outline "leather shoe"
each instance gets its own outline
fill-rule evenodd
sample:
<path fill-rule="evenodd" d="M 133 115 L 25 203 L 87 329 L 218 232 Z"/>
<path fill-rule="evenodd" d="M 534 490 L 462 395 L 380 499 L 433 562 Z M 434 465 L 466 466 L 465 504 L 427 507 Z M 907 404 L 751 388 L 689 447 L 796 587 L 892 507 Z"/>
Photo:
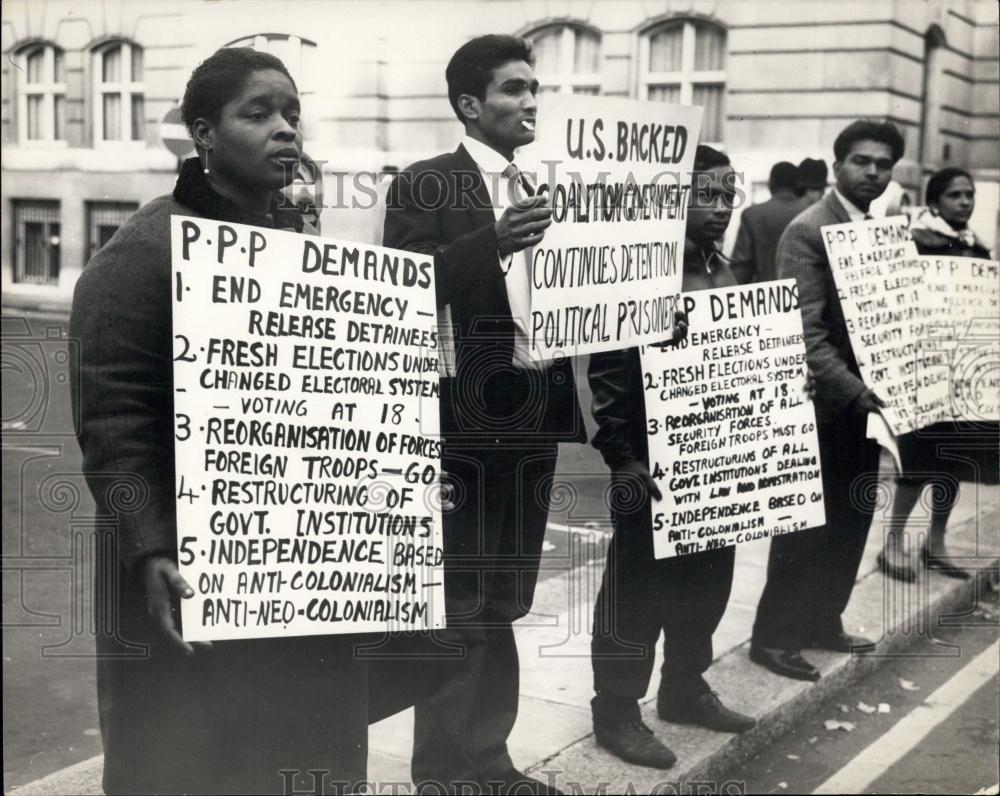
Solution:
<path fill-rule="evenodd" d="M 654 735 L 653 731 L 639 718 L 611 725 L 594 723 L 595 738 L 598 744 L 604 747 L 625 761 L 644 766 L 661 769 L 669 769 L 676 761 L 676 755 Z"/>
<path fill-rule="evenodd" d="M 658 700 L 657 708 L 660 719 L 675 723 L 698 725 L 718 732 L 741 733 L 756 726 L 756 719 L 732 710 L 723 705 L 715 691 L 708 691 L 682 704 L 673 704 L 665 700 Z"/>
<path fill-rule="evenodd" d="M 802 657 L 799 650 L 790 650 L 751 645 L 749 656 L 752 661 L 781 676 L 807 681 L 816 681 L 821 678 L 818 669 Z"/>
<path fill-rule="evenodd" d="M 969 572 L 955 565 L 946 557 L 939 557 L 931 554 L 925 546 L 920 553 L 921 559 L 926 567 L 931 570 L 939 572 L 943 575 L 958 579 L 968 580 L 972 577 Z"/>
<path fill-rule="evenodd" d="M 913 567 L 908 564 L 900 564 L 889 561 L 884 552 L 880 552 L 877 557 L 877 563 L 879 570 L 888 576 L 906 583 L 910 583 L 916 581 L 916 573 Z"/>
<path fill-rule="evenodd" d="M 862 654 L 874 651 L 875 643 L 864 637 L 852 635 L 842 631 L 836 634 L 823 636 L 813 640 L 808 647 L 828 650 L 836 652 Z"/>

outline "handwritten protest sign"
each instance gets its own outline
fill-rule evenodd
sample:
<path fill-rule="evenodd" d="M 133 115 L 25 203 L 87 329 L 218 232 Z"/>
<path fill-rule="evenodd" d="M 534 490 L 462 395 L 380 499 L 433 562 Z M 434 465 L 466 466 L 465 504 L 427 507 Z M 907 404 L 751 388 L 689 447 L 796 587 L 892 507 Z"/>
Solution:
<path fill-rule="evenodd" d="M 822 227 L 821 234 L 838 291 L 853 349 L 863 381 L 888 404 L 881 412 L 893 433 L 897 435 L 937 422 L 944 416 L 948 399 L 946 358 L 943 352 L 926 345 L 934 323 L 940 320 L 939 306 L 926 293 L 923 266 L 909 232 L 907 218 L 899 216 Z"/>
<path fill-rule="evenodd" d="M 663 485 L 663 499 L 651 504 L 655 556 L 665 558 L 758 540 L 823 524 L 825 519 L 815 413 L 805 393 L 805 348 L 795 280 L 783 280 L 751 286 L 698 291 L 681 296 L 692 331 L 676 348 L 644 347 L 641 353 L 651 474 Z"/>
<path fill-rule="evenodd" d="M 531 307 L 529 330 L 532 356 L 537 359 L 618 349 L 670 338 L 683 267 L 684 230 L 694 155 L 699 136 L 702 108 L 601 97 L 547 94 L 540 109 L 536 148 L 539 161 L 539 182 L 548 186 L 554 218 L 542 242 L 530 251 Z"/>
<path fill-rule="evenodd" d="M 967 421 L 1000 420 L 1000 262 L 968 258 L 923 257 L 920 262 L 923 266 L 928 296 L 936 306 L 941 318 L 932 328 L 926 348 L 946 353 L 941 367 L 945 369 L 949 400 L 946 409 L 947 418 Z M 928 401 L 921 396 L 919 403 Z"/>
<path fill-rule="evenodd" d="M 180 570 L 197 595 L 182 602 L 182 632 L 188 641 L 422 629 L 443 626 L 440 520 L 436 493 L 440 454 L 433 261 L 411 253 L 287 232 L 176 216 L 172 219 L 174 365 L 178 549 Z"/>

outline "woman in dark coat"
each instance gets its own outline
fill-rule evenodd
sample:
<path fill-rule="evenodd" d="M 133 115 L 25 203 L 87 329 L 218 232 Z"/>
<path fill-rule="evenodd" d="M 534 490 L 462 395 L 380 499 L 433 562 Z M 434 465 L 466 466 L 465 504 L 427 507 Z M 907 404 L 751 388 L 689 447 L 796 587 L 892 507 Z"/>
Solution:
<path fill-rule="evenodd" d="M 1000 433 L 997 423 L 942 422 L 898 437 L 902 473 L 897 479 L 895 495 L 883 550 L 878 557 L 879 568 L 887 575 L 908 582 L 915 580 L 916 574 L 903 541 L 903 532 L 910 514 L 925 486 L 930 485 L 934 491 L 930 503 L 931 520 L 926 540 L 919 555 L 927 567 L 952 577 L 966 579 L 970 573 L 951 562 L 944 541 L 948 519 L 958 496 L 958 481 L 967 480 L 996 483 L 998 478 L 998 444 Z M 967 226 L 975 205 L 975 187 L 969 172 L 956 168 L 945 168 L 932 175 L 926 187 L 926 210 L 911 222 L 910 230 L 920 255 L 946 257 L 989 258 L 990 253 Z"/>
<path fill-rule="evenodd" d="M 173 194 L 157 198 L 140 210 L 89 263 L 75 290 L 70 333 L 80 342 L 81 358 L 72 375 L 84 471 L 98 508 L 100 539 L 109 553 L 97 570 L 98 686 L 100 721 L 105 753 L 104 788 L 107 793 L 253 793 L 349 791 L 365 779 L 367 747 L 367 686 L 364 666 L 354 655 L 355 636 L 335 636 L 233 641 L 191 646 L 178 634 L 178 600 L 194 594 L 177 571 L 174 478 L 170 221 L 177 214 L 311 233 L 297 212 L 278 207 L 279 191 L 291 181 L 301 150 L 298 91 L 282 61 L 264 53 L 237 48 L 220 50 L 193 71 L 181 109 L 199 154 L 184 163 Z"/>

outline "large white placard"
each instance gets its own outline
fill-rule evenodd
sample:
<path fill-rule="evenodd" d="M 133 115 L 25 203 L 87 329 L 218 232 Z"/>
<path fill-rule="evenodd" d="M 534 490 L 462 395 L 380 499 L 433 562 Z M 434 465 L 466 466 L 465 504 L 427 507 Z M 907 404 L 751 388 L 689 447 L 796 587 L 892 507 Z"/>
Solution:
<path fill-rule="evenodd" d="M 236 224 L 175 216 L 172 222 L 174 366 L 178 551 L 181 572 L 197 595 L 182 602 L 183 635 L 188 641 L 425 629 L 444 626 L 443 581 L 438 485 L 440 455 L 434 277 L 431 258 L 379 247 Z"/>
<path fill-rule="evenodd" d="M 933 327 L 941 318 L 939 303 L 931 299 L 925 288 L 924 267 L 908 230 L 908 221 L 902 216 L 825 226 L 822 230 L 823 241 L 840 297 L 841 306 L 861 376 L 867 385 L 888 404 L 881 413 L 896 436 L 936 422 L 945 416 L 948 400 L 946 357 L 943 351 L 926 345 Z"/>
<path fill-rule="evenodd" d="M 692 169 L 702 115 L 702 108 L 614 98 L 547 94 L 540 103 L 537 134 L 538 181 L 548 187 L 554 218 L 541 243 L 529 251 L 531 288 L 530 343 L 533 358 L 540 359 L 618 349 L 671 337 L 675 304 L 681 285 L 686 216 Z"/>
<path fill-rule="evenodd" d="M 759 540 L 825 523 L 820 461 L 813 405 L 805 393 L 805 348 L 795 280 L 783 280 L 750 286 L 683 293 L 683 308 L 689 317 L 690 335 L 675 348 L 644 347 L 641 354 L 651 474 L 660 483 L 663 500 L 651 503 L 655 556 L 665 558 Z"/>
<path fill-rule="evenodd" d="M 927 349 L 945 352 L 948 390 L 947 418 L 967 421 L 1000 420 L 1000 262 L 969 258 L 923 257 L 922 261 L 928 294 L 940 308 L 941 320 L 932 330 L 926 345 Z"/>

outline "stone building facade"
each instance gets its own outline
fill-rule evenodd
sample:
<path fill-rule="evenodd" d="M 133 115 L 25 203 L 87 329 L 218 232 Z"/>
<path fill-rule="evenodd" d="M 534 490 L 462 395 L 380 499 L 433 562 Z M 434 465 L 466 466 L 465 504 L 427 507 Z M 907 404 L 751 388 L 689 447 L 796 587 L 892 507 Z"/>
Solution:
<path fill-rule="evenodd" d="M 378 242 L 382 219 L 381 201 L 392 169 L 456 145 L 462 133 L 447 101 L 443 69 L 454 48 L 473 35 L 509 31 L 535 40 L 542 89 L 699 104 L 706 108 L 702 139 L 724 147 L 749 180 L 754 201 L 766 197 L 766 177 L 772 162 L 812 156 L 832 160 L 831 144 L 839 129 L 858 116 L 889 118 L 905 133 L 908 151 L 895 176 L 915 200 L 927 173 L 945 164 L 968 168 L 978 180 L 979 204 L 973 225 L 991 244 L 995 240 L 1000 192 L 1000 67 L 998 60 L 998 4 L 992 0 L 386 0 L 298 0 L 5 0 L 2 9 L 0 132 L 2 140 L 2 290 L 6 296 L 67 301 L 87 260 L 135 208 L 172 188 L 178 162 L 162 138 L 179 138 L 177 128 L 161 121 L 177 105 L 193 67 L 220 46 L 243 45 L 269 50 L 283 59 L 295 76 L 303 98 L 306 151 L 324 167 L 324 234 Z"/>

